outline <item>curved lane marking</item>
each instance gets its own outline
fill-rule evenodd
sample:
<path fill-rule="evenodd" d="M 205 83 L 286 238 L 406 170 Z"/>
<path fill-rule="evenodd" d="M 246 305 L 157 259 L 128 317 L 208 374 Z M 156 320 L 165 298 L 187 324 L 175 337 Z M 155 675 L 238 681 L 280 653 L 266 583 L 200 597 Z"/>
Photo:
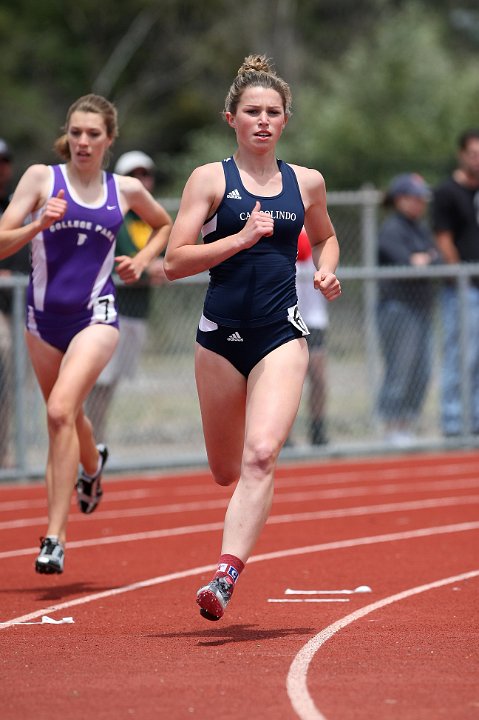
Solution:
<path fill-rule="evenodd" d="M 479 529 L 479 521 L 435 527 L 402 532 L 331 542 L 316 545 L 271 552 L 253 556 L 249 559 L 249 563 L 259 562 L 330 550 L 360 546 L 444 534 L 474 530 Z M 101 599 L 115 596 L 125 593 L 197 575 L 215 570 L 218 565 L 214 564 L 194 568 L 148 579 L 124 586 L 84 596 L 40 609 L 22 616 L 0 623 L 0 630 L 21 622 L 25 622 L 44 615 L 50 615 L 55 612 Z"/>
<path fill-rule="evenodd" d="M 286 682 L 287 692 L 293 707 L 300 720 L 327 720 L 325 716 L 318 710 L 307 688 L 307 675 L 309 666 L 317 651 L 331 638 L 342 629 L 369 614 L 388 605 L 401 601 L 415 595 L 450 584 L 464 581 L 479 576 L 479 569 L 439 580 L 406 590 L 382 599 L 357 610 L 332 624 L 323 630 L 314 637 L 299 651 L 290 667 Z"/>

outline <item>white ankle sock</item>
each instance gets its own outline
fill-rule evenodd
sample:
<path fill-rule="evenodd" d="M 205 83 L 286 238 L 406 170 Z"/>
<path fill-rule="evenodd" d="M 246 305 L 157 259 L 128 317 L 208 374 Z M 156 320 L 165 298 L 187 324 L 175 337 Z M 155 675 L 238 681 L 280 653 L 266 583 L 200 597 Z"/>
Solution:
<path fill-rule="evenodd" d="M 85 472 L 84 473 L 86 477 L 90 479 L 94 479 L 97 476 L 101 469 L 102 463 L 102 457 L 103 456 L 99 455 L 97 468 L 93 475 L 90 475 Z"/>

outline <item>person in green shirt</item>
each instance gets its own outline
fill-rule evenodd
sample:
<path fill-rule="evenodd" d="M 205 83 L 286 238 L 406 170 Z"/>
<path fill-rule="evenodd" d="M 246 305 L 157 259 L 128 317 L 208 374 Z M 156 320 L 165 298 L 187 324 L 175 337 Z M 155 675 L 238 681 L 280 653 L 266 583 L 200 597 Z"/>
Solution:
<path fill-rule="evenodd" d="M 87 413 L 93 424 L 95 435 L 101 442 L 105 441 L 108 412 L 121 378 L 134 378 L 147 337 L 147 324 L 150 308 L 152 287 L 167 281 L 163 268 L 163 258 L 158 256 L 148 265 L 144 274 L 137 283 L 117 286 L 117 298 L 121 331 L 118 345 L 110 361 L 99 377 L 87 400 Z M 152 229 L 131 210 L 124 217 L 124 223 L 117 236 L 116 255 L 134 256 L 147 242 Z M 155 164 L 151 157 L 141 151 L 130 151 L 119 157 L 114 169 L 115 174 L 132 176 L 138 178 L 149 192 L 153 194 L 155 182 Z"/>

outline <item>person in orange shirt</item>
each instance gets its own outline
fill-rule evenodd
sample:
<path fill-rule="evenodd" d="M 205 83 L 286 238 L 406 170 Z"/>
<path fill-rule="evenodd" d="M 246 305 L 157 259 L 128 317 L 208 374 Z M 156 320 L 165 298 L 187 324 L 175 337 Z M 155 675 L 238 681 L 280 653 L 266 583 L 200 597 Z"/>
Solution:
<path fill-rule="evenodd" d="M 300 313 L 310 332 L 306 339 L 309 347 L 308 382 L 309 438 L 311 445 L 322 445 L 327 444 L 328 440 L 326 429 L 325 410 L 326 402 L 326 333 L 329 322 L 326 299 L 314 288 L 313 281 L 315 269 L 310 242 L 304 227 L 298 238 L 298 245 L 296 286 Z"/>

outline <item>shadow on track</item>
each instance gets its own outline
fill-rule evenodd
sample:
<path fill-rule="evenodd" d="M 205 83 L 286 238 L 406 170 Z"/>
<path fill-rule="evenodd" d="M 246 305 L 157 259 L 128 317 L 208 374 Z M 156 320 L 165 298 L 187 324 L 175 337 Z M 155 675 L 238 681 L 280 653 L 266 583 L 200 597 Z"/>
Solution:
<path fill-rule="evenodd" d="M 64 600 L 72 596 L 108 591 L 116 588 L 109 586 L 101 586 L 86 582 L 79 582 L 75 583 L 48 586 L 20 587 L 15 588 L 1 589 L 0 593 L 9 593 L 15 595 L 22 595 L 27 594 L 34 595 L 36 600 L 43 602 L 46 601 L 57 601 Z"/>
<path fill-rule="evenodd" d="M 310 635 L 318 631 L 313 628 L 287 628 L 265 629 L 252 625 L 240 624 L 230 626 L 226 625 L 222 627 L 212 627 L 211 624 L 202 630 L 174 633 L 161 633 L 145 636 L 152 638 L 198 638 L 198 647 L 204 647 L 221 646 L 231 643 L 250 642 L 288 637 L 302 635 Z"/>

